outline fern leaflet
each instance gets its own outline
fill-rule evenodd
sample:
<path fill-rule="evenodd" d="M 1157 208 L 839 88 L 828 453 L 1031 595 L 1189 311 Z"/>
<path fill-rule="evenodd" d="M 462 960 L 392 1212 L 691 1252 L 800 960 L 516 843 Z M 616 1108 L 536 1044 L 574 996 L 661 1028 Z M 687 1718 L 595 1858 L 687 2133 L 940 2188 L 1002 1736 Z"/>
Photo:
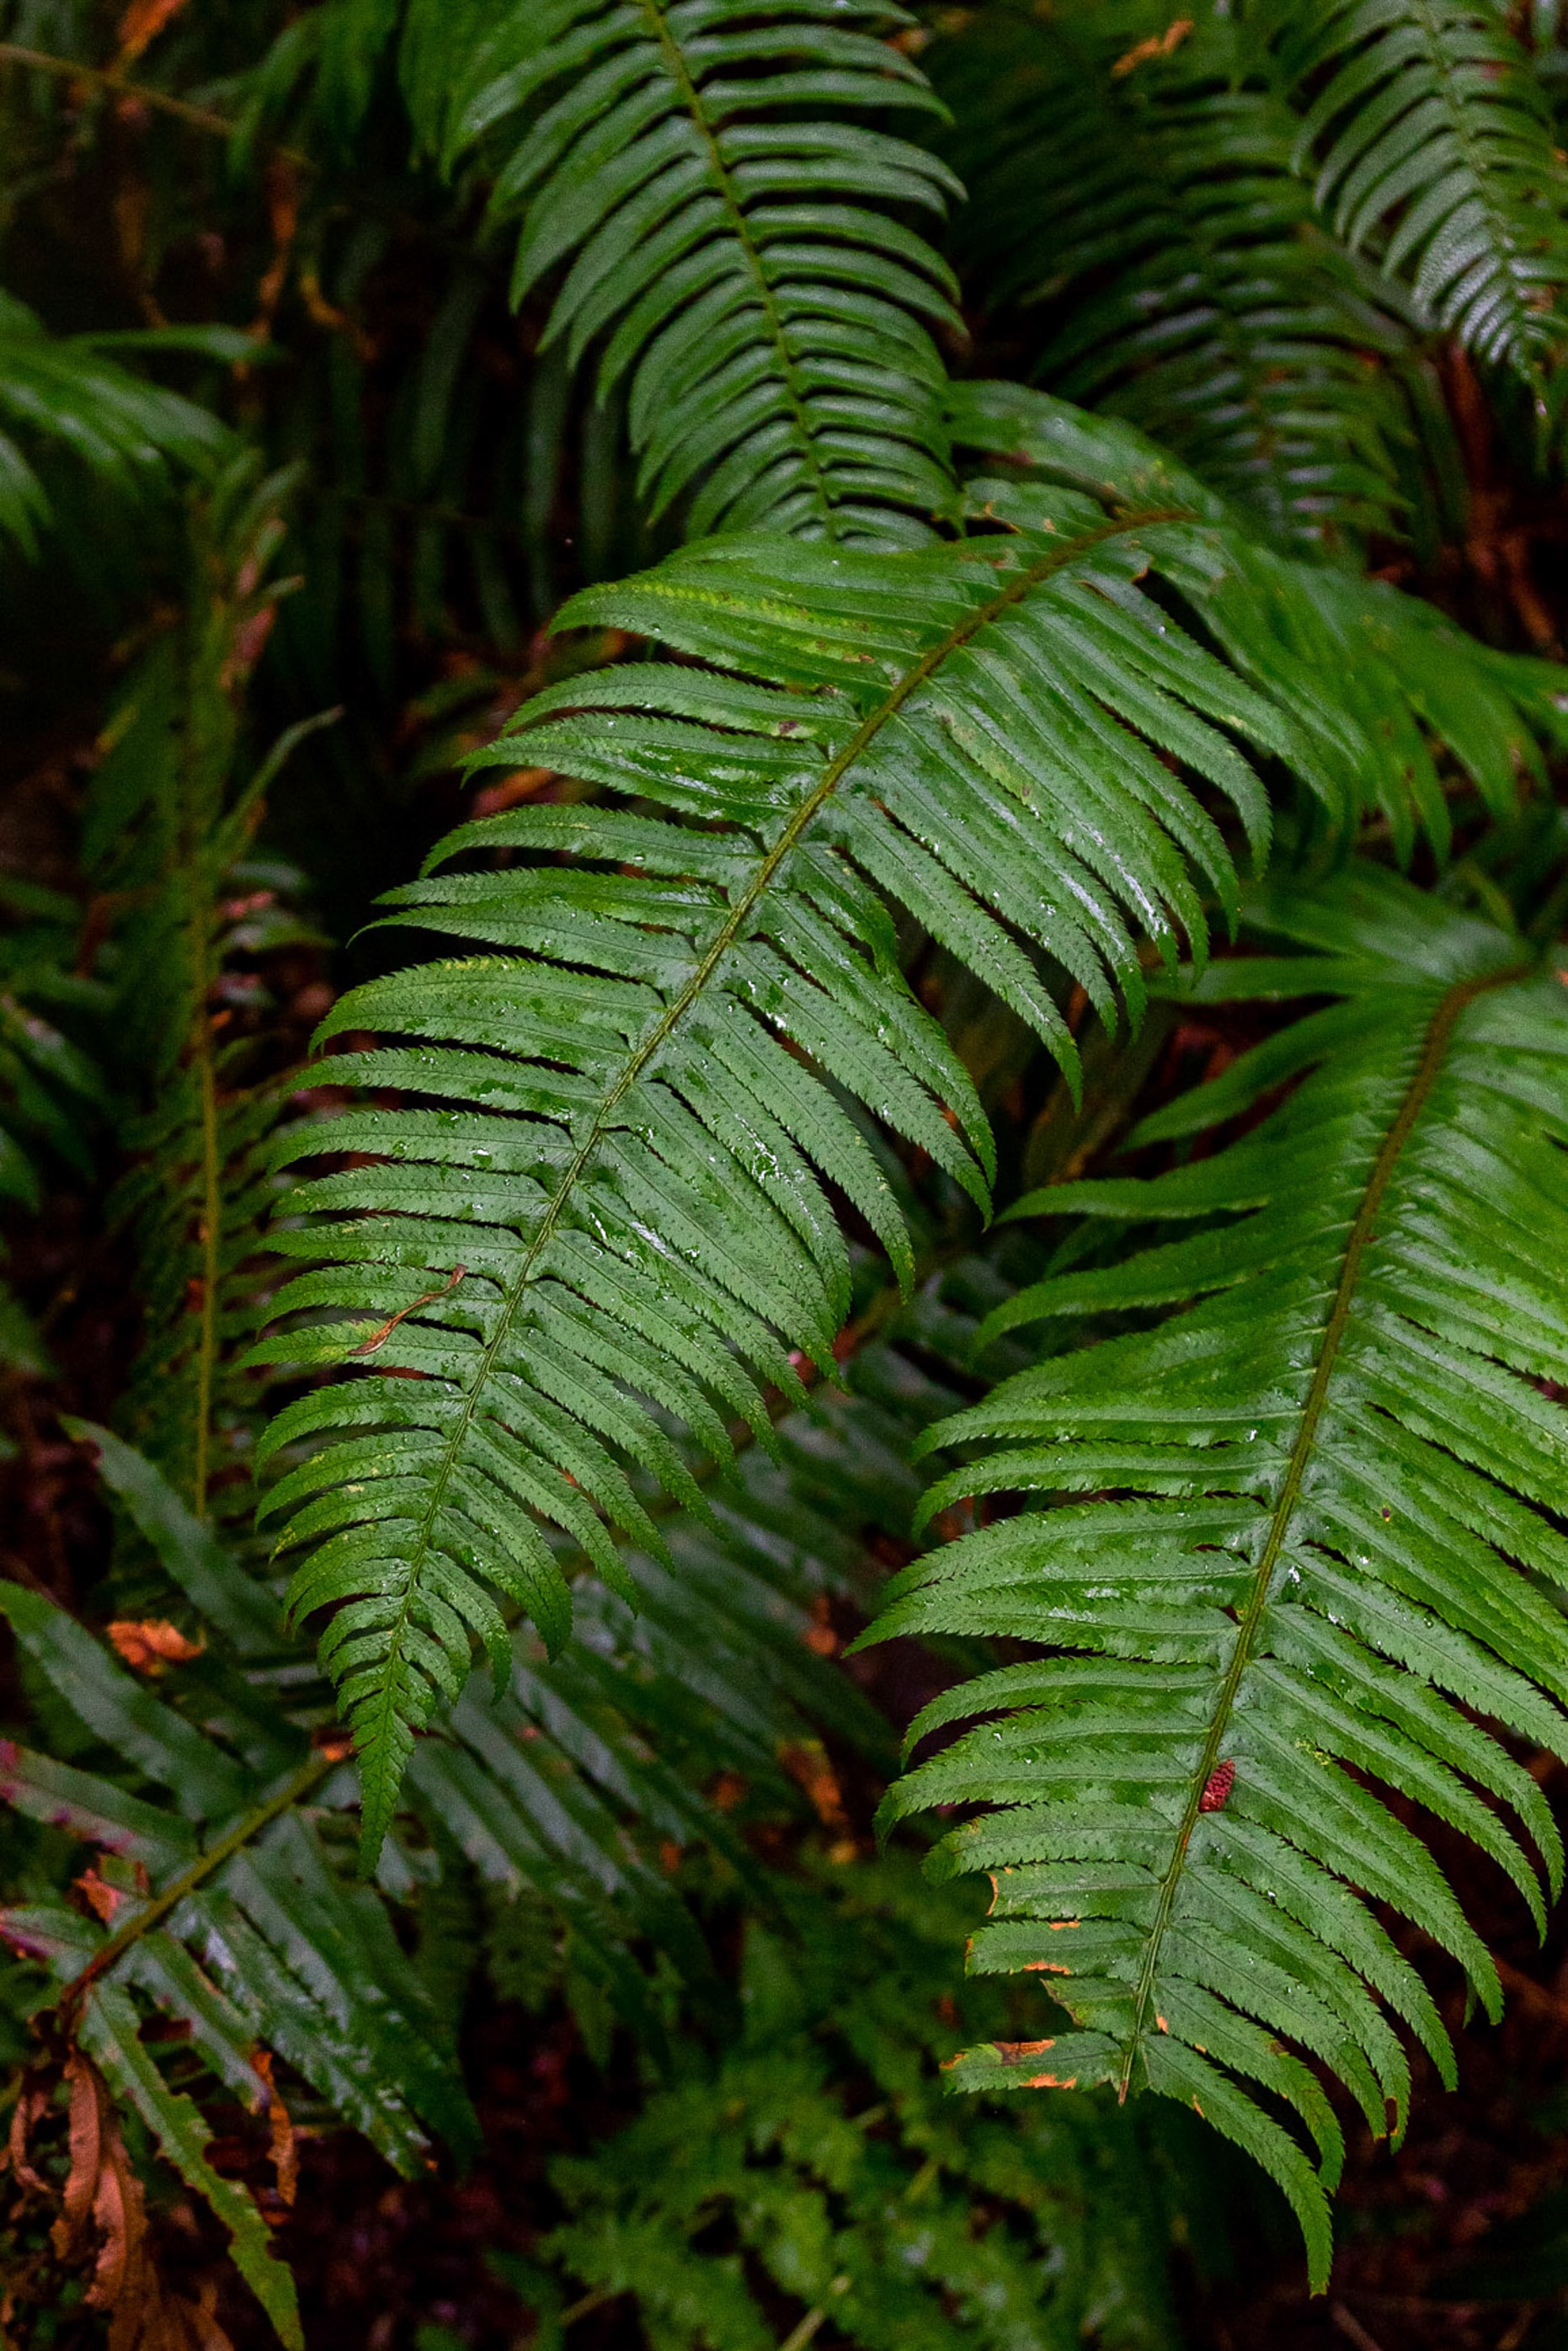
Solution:
<path fill-rule="evenodd" d="M 34 312 L 14 297 L 0 292 L 0 539 L 9 539 L 26 556 L 37 554 L 39 532 L 51 519 L 47 491 L 27 453 L 28 444 L 50 444 L 69 454 L 106 487 L 133 496 L 166 483 L 167 462 L 206 472 L 233 446 L 230 433 L 206 409 L 135 376 L 114 356 L 115 350 L 191 350 L 232 360 L 245 352 L 246 338 L 221 328 L 160 330 L 68 338 L 50 337 Z"/>

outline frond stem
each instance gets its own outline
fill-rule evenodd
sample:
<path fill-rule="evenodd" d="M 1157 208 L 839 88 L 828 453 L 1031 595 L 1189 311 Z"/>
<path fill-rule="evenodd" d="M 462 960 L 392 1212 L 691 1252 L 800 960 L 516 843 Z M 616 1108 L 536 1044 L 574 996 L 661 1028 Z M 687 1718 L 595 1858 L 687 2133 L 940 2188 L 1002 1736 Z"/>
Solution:
<path fill-rule="evenodd" d="M 1218 1696 L 1145 1948 L 1118 2086 L 1118 2100 L 1125 2101 L 1148 2019 L 1163 1944 L 1206 1791 L 1218 1764 L 1241 1680 L 1251 1658 L 1277 1564 L 1297 1506 L 1369 1244 L 1375 1237 L 1375 1223 L 1396 1167 L 1441 1069 L 1458 1018 L 1476 998 L 1526 976 L 1531 965 L 1514 964 L 1458 983 L 1443 995 L 1428 1024 L 1416 1069 L 1376 1156 L 1347 1238 L 1340 1276 L 1297 1432 L 1246 1609 L 1239 1621 L 1235 1646 Z"/>
<path fill-rule="evenodd" d="M 478 1406 L 542 1253 L 611 1126 L 618 1106 L 706 989 L 725 956 L 748 925 L 777 874 L 849 771 L 912 695 L 969 640 L 1048 579 L 1097 544 L 1161 522 L 1188 518 L 1186 507 L 1163 507 L 1117 515 L 1022 569 L 994 596 L 970 612 L 913 664 L 831 761 L 760 861 L 754 877 L 735 901 L 697 967 L 663 1015 L 630 1053 L 566 1166 L 523 1259 L 453 1426 L 411 1553 L 404 1596 L 389 1639 L 387 1675 L 381 1698 L 384 1733 L 397 1680 L 395 1667 L 446 1490 Z"/>
<path fill-rule="evenodd" d="M 239 126 L 230 119 L 115 71 L 11 42 L 0 41 L 0 65 L 16 66 L 89 85 L 167 114 L 215 136 L 231 139 Z M 283 159 L 301 168 L 314 169 L 309 158 L 296 150 L 281 146 L 273 150 Z"/>
<path fill-rule="evenodd" d="M 92 1983 L 109 1971 L 128 1949 L 160 1924 L 181 1901 L 214 1874 L 226 1861 L 303 1799 L 343 1761 L 340 1755 L 316 1751 L 278 1790 L 243 1816 L 211 1847 L 201 1853 L 165 1887 L 99 1947 L 86 1967 L 57 1996 L 54 2005 L 68 2010 L 78 2004 Z"/>

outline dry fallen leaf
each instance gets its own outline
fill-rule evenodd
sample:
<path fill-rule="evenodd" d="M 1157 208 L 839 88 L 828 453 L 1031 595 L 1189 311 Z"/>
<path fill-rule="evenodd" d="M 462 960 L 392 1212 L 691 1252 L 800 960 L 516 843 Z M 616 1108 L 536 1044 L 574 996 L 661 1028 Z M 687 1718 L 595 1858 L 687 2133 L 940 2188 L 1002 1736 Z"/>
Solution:
<path fill-rule="evenodd" d="M 117 1620 L 107 1626 L 109 1638 L 122 1659 L 135 1670 L 156 1676 L 168 1665 L 184 1663 L 202 1654 L 203 1644 L 191 1641 L 172 1624 L 162 1620 Z"/>
<path fill-rule="evenodd" d="M 270 2152 L 276 2174 L 278 2194 L 285 2204 L 292 2207 L 297 2194 L 298 2169 L 298 2146 L 295 2130 L 273 2076 L 273 2056 L 270 2051 L 259 2050 L 253 2054 L 251 2062 L 267 2088 L 267 2111 L 270 2133 Z"/>
<path fill-rule="evenodd" d="M 91 1865 L 75 1880 L 75 1887 L 84 1897 L 97 1917 L 106 1926 L 112 1925 L 115 1912 L 125 1896 L 122 1890 L 106 1882 L 99 1875 L 95 1865 Z"/>
<path fill-rule="evenodd" d="M 185 0 L 130 0 L 118 27 L 120 47 L 118 63 L 121 68 L 136 59 L 185 5 Z"/>

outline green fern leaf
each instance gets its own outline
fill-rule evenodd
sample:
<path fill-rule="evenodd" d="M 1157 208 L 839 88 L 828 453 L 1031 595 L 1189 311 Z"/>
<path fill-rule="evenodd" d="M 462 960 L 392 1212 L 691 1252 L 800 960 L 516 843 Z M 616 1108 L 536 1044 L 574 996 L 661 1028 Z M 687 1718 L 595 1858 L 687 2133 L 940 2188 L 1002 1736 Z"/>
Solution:
<path fill-rule="evenodd" d="M 957 187 L 946 167 L 920 147 L 855 120 L 870 112 L 940 110 L 918 70 L 877 34 L 911 20 L 893 5 L 833 5 L 801 0 L 743 24 L 725 0 L 523 0 L 476 44 L 454 91 L 450 39 L 413 14 L 404 60 L 411 104 L 452 167 L 478 142 L 500 154 L 489 212 L 494 220 L 523 214 L 511 288 L 516 300 L 568 261 L 545 338 L 568 337 L 572 363 L 605 335 L 599 396 L 625 378 L 641 496 L 654 517 L 689 493 L 688 532 L 758 527 L 897 543 L 929 536 L 928 518 L 952 502 L 941 408 L 946 372 L 926 323 L 959 332 L 951 271 L 896 211 L 937 213 Z"/>
<path fill-rule="evenodd" d="M 1499 12 L 1469 0 L 1316 0 L 1310 7 L 1265 9 L 1263 22 L 1279 27 L 1274 55 L 1285 83 L 1306 95 L 1297 149 L 1299 166 L 1315 173 L 1314 202 L 1353 252 L 1369 251 L 1388 274 L 1407 279 L 1426 315 L 1476 355 L 1531 375 L 1562 338 L 1561 295 L 1568 280 L 1568 180 L 1539 82 Z"/>
<path fill-rule="evenodd" d="M 929 1707 L 911 1736 L 977 1712 L 995 1718 L 909 1773 L 888 1800 L 894 1817 L 939 1802 L 994 1807 L 947 1838 L 949 1865 L 993 1871 L 996 1900 L 971 1957 L 980 1970 L 1040 1969 L 1074 2024 L 1040 2054 L 980 2048 L 958 2070 L 970 2085 L 1108 2082 L 1191 2101 L 1273 2171 L 1301 2217 L 1318 2283 L 1328 2264 L 1327 2221 L 1319 2174 L 1257 2090 L 1304 2121 L 1332 2186 L 1339 2131 L 1293 2042 L 1352 2089 L 1375 2132 L 1404 2119 L 1408 2071 L 1385 2009 L 1452 2064 L 1432 1999 L 1352 1887 L 1405 1915 L 1459 1962 L 1490 2012 L 1500 2002 L 1495 1969 L 1426 1846 L 1364 1784 L 1375 1780 L 1473 1837 L 1542 1918 L 1538 1871 L 1558 1885 L 1561 1844 L 1534 1781 L 1471 1716 L 1568 1754 L 1568 1635 L 1542 1585 L 1568 1582 L 1568 1546 L 1551 1522 L 1568 1458 L 1568 1422 L 1537 1384 L 1561 1378 L 1568 1336 L 1568 1192 L 1559 1144 L 1568 1136 L 1568 1007 L 1560 983 L 1506 935 L 1372 868 L 1328 886 L 1282 885 L 1255 907 L 1259 925 L 1315 952 L 1215 966 L 1198 990 L 1210 1000 L 1309 994 L 1339 999 L 1246 1054 L 1220 1078 L 1145 1121 L 1134 1142 L 1206 1132 L 1295 1081 L 1283 1104 L 1226 1149 L 1155 1177 L 1061 1186 L 1019 1207 L 1197 1228 L 1103 1270 L 1065 1273 L 1021 1293 L 992 1325 L 1198 1304 L 1015 1376 L 936 1433 L 943 1444 L 1003 1444 L 936 1485 L 925 1516 L 963 1497 L 1024 1493 L 1051 1499 L 969 1533 L 906 1570 L 875 1632 L 999 1633 L 1051 1644 L 1059 1654 L 982 1677 Z"/>
<path fill-rule="evenodd" d="M 324 1213 L 276 1246 L 338 1262 L 280 1294 L 277 1311 L 327 1306 L 339 1319 L 267 1340 L 253 1360 L 355 1364 L 371 1377 L 303 1396 L 277 1421 L 264 1448 L 318 1441 L 267 1499 L 287 1546 L 319 1542 L 293 1582 L 294 1614 L 334 1608 L 322 1646 L 361 1750 L 367 1854 L 379 1848 L 415 1730 L 465 1677 L 471 1634 L 504 1654 L 498 1590 L 559 1646 L 568 1626 L 568 1591 L 538 1521 L 552 1522 L 613 1583 L 622 1574 L 598 1512 L 640 1540 L 647 1531 L 616 1454 L 689 1501 L 695 1489 L 661 1416 L 673 1410 L 712 1456 L 727 1455 L 727 1415 L 766 1425 L 758 1381 L 798 1395 L 793 1350 L 826 1364 L 847 1306 L 847 1263 L 821 1177 L 849 1196 L 907 1271 L 908 1247 L 893 1197 L 839 1096 L 859 1100 L 983 1203 L 989 1138 L 966 1072 L 905 988 L 879 889 L 900 900 L 1031 1024 L 1071 1071 L 1074 1049 L 1032 949 L 1056 958 L 1113 1023 L 1117 989 L 1135 1012 L 1145 995 L 1136 930 L 1171 955 L 1181 925 L 1201 952 L 1205 918 L 1191 864 L 1233 904 L 1235 879 L 1219 829 L 1156 753 L 1173 749 L 1263 834 L 1267 804 L 1225 727 L 1289 756 L 1301 738 L 1277 705 L 1201 648 L 1135 583 L 1193 553 L 1192 527 L 1176 513 L 1120 516 L 1058 490 L 1026 532 L 930 554 L 864 555 L 735 541 L 691 551 L 642 579 L 580 596 L 562 618 L 649 636 L 706 665 L 640 663 L 545 693 L 484 760 L 550 765 L 696 822 L 577 807 L 519 810 L 455 833 L 432 864 L 490 849 L 529 850 L 539 861 L 507 872 L 438 872 L 394 896 L 394 921 L 506 950 L 374 981 L 341 1001 L 320 1034 L 366 1028 L 405 1040 L 332 1059 L 333 1081 L 400 1087 L 453 1107 L 352 1113 L 333 1128 L 333 1144 L 391 1161 L 308 1185 L 290 1205 Z"/>
<path fill-rule="evenodd" d="M 1389 528 L 1398 499 L 1390 444 L 1402 432 L 1398 402 L 1373 356 L 1399 349 L 1399 330 L 1364 298 L 1353 264 L 1313 223 L 1311 198 L 1291 167 L 1296 120 L 1275 92 L 1250 74 L 1237 26 L 1209 14 L 1172 26 L 1169 9 L 1094 3 L 1046 12 L 1021 5 L 979 10 L 930 56 L 935 82 L 956 118 L 948 149 L 972 195 L 957 224 L 958 256 L 993 302 L 1044 310 L 1051 323 L 1030 334 L 1030 371 L 1065 395 L 1141 424 L 1287 545 L 1315 545 L 1370 527 Z"/>

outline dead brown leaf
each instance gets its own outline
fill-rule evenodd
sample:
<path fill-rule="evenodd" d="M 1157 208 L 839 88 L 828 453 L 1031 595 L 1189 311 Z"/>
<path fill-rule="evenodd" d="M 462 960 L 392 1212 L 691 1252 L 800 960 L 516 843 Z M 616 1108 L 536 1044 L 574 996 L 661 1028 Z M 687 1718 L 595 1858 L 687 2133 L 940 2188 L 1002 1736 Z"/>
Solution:
<path fill-rule="evenodd" d="M 160 1674 L 168 1665 L 188 1662 L 202 1654 L 203 1644 L 187 1639 L 173 1624 L 162 1620 L 116 1620 L 107 1627 L 110 1641 L 124 1661 L 135 1670 L 152 1675 Z"/>
<path fill-rule="evenodd" d="M 119 24 L 119 65 L 121 69 L 139 57 L 186 4 L 186 0 L 130 0 Z"/>
<path fill-rule="evenodd" d="M 251 2062 L 265 2085 L 270 2137 L 270 2150 L 279 2197 L 287 2207 L 294 2204 L 298 2189 L 298 2165 L 297 2137 L 284 2101 L 274 2079 L 272 2052 L 260 2049 L 254 2053 Z"/>
<path fill-rule="evenodd" d="M 1152 36 L 1139 42 L 1113 63 L 1112 70 L 1113 78 L 1122 78 L 1145 62 L 1156 57 L 1169 57 L 1193 29 L 1193 19 L 1176 19 L 1162 36 Z"/>

